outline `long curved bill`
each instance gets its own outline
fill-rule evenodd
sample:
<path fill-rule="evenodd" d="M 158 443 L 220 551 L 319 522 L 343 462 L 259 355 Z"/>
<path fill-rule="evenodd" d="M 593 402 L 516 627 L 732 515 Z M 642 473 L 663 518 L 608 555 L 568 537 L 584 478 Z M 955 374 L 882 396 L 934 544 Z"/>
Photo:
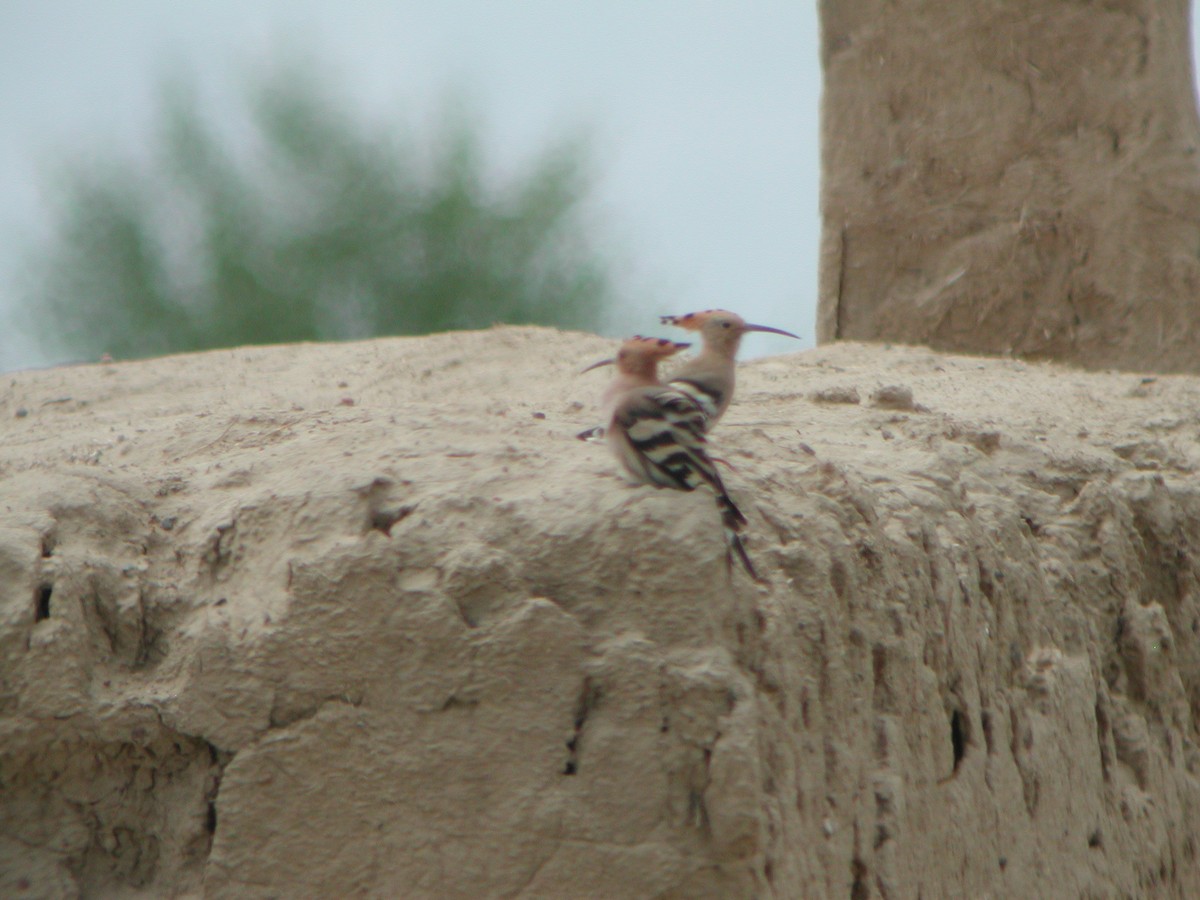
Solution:
<path fill-rule="evenodd" d="M 613 365 L 617 362 L 615 358 L 607 358 L 596 362 L 581 370 L 579 374 L 583 374 L 598 368 L 609 365 Z"/>
<path fill-rule="evenodd" d="M 797 339 L 801 339 L 798 335 L 778 328 L 767 326 L 752 324 L 746 324 L 743 330 L 747 332 L 761 332 L 777 334 Z"/>

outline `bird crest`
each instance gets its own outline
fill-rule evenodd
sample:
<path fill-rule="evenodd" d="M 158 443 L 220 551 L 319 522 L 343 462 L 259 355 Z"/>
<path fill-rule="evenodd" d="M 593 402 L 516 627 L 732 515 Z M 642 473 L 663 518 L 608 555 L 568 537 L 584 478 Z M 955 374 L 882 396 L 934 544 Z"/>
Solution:
<path fill-rule="evenodd" d="M 720 316 L 728 317 L 732 322 L 740 324 L 744 322 L 739 316 L 726 310 L 718 309 L 707 310 L 689 313 L 682 315 L 666 315 L 660 316 L 660 322 L 689 330 L 701 330 L 708 321 Z"/>
<path fill-rule="evenodd" d="M 637 335 L 624 341 L 619 349 L 619 355 L 637 354 L 644 357 L 651 357 L 655 359 L 663 359 L 690 347 L 691 343 L 683 342 L 675 342 L 662 338 L 646 337 Z"/>

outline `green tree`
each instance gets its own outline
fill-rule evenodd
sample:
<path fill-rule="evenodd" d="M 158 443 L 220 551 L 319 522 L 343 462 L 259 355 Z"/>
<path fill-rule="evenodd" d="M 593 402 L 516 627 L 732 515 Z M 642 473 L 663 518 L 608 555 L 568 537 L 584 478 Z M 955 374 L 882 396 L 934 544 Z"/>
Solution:
<path fill-rule="evenodd" d="M 346 113 L 350 105 L 293 64 L 247 86 L 242 132 L 208 122 L 194 86 L 185 79 L 166 83 L 148 160 L 113 155 L 97 164 L 69 158 L 54 178 L 53 235 L 26 255 L 27 309 L 32 329 L 52 350 L 92 359 L 104 352 L 123 358 L 244 344 L 424 333 L 507 322 L 595 329 L 611 296 L 603 260 L 589 242 L 581 209 L 587 186 L 584 149 L 579 139 L 560 140 L 505 184 L 489 177 L 477 123 L 455 104 L 423 147 L 395 128 L 376 129 Z"/>

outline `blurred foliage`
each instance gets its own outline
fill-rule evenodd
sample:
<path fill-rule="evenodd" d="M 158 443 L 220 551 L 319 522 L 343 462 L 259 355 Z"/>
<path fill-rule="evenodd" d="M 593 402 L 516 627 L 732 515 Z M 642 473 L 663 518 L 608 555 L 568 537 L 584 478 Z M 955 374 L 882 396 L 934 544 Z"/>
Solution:
<path fill-rule="evenodd" d="M 351 103 L 327 92 L 305 67 L 292 64 L 246 86 L 244 120 L 212 126 L 189 80 L 168 80 L 162 95 L 159 126 L 144 158 L 68 159 L 55 175 L 52 236 L 28 253 L 26 306 L 34 332 L 54 350 L 89 359 L 108 351 L 117 359 L 243 344 L 350 338 L 480 327 L 502 322 L 596 328 L 611 297 L 605 266 L 588 241 L 581 207 L 587 187 L 584 147 L 578 140 L 561 140 L 505 184 L 490 177 L 477 122 L 453 102 L 423 148 L 396 129 L 379 131 L 347 114 Z"/>

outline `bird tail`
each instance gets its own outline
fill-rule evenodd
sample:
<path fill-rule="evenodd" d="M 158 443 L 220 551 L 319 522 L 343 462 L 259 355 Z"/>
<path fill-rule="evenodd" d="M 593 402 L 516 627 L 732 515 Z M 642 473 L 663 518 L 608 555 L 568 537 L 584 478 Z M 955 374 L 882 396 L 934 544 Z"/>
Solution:
<path fill-rule="evenodd" d="M 721 515 L 723 531 L 726 543 L 726 566 L 732 571 L 735 556 L 754 581 L 762 582 L 745 549 L 740 533 L 747 520 L 725 491 L 721 490 L 717 495 L 717 505 Z"/>

